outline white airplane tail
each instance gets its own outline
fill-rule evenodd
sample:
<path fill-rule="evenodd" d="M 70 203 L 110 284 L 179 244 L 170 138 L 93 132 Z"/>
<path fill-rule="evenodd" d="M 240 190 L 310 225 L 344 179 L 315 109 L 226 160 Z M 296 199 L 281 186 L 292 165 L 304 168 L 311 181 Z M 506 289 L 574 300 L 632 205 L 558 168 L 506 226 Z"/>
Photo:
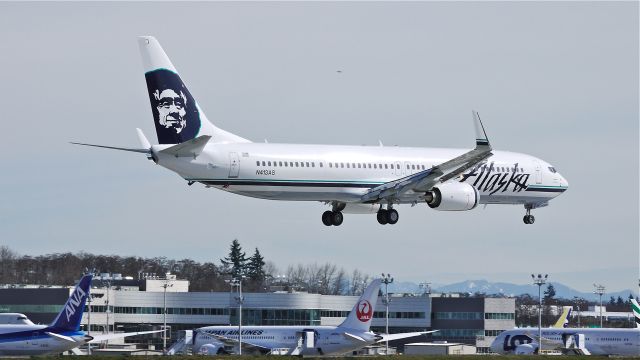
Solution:
<path fill-rule="evenodd" d="M 633 313 L 635 318 L 636 326 L 638 328 L 640 328 L 640 306 L 636 300 L 632 298 L 631 301 L 631 305 Z"/>
<path fill-rule="evenodd" d="M 178 144 L 195 138 L 202 135 L 211 136 L 211 143 L 251 142 L 248 140 L 218 128 L 210 122 L 189 91 L 175 68 L 157 40 L 151 36 L 143 36 L 138 39 L 153 116 L 159 144 Z"/>
<path fill-rule="evenodd" d="M 379 289 L 381 281 L 380 279 L 374 279 L 365 290 L 345 320 L 338 326 L 341 327 L 365 332 L 369 330 L 373 317 Z"/>

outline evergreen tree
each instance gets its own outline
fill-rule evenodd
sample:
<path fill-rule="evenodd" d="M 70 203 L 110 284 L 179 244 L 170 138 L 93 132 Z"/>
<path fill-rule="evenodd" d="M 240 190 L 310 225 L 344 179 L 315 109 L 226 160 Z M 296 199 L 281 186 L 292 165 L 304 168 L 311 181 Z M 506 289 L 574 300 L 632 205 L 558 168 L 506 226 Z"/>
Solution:
<path fill-rule="evenodd" d="M 544 302 L 548 304 L 552 302 L 556 294 L 555 288 L 554 288 L 553 284 L 549 283 L 544 293 Z"/>
<path fill-rule="evenodd" d="M 235 278 L 239 277 L 245 274 L 247 261 L 246 254 L 242 250 L 242 248 L 237 239 L 234 239 L 232 243 L 231 243 L 229 255 L 223 259 L 221 261 L 224 273 L 229 274 Z"/>
<path fill-rule="evenodd" d="M 259 286 L 265 279 L 266 275 L 264 269 L 265 263 L 264 258 L 256 247 L 254 254 L 249 258 L 247 266 L 247 275 L 255 284 Z"/>

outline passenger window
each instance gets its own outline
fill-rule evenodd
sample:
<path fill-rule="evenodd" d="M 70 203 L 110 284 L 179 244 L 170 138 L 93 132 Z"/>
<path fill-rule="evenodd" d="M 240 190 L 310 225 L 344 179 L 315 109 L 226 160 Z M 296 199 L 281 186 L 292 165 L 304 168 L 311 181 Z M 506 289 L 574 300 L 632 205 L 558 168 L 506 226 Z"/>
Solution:
<path fill-rule="evenodd" d="M 356 168 L 356 167 L 355 163 L 352 163 L 352 168 Z"/>
<path fill-rule="evenodd" d="M 388 164 L 386 164 L 384 165 L 385 169 L 388 169 Z"/>
<path fill-rule="evenodd" d="M 415 170 L 415 165 L 412 165 L 412 170 Z"/>
<path fill-rule="evenodd" d="M 303 167 L 305 167 L 305 162 L 300 162 L 300 166 Z"/>
<path fill-rule="evenodd" d="M 293 167 L 294 165 L 294 163 L 293 162 L 289 162 L 290 167 Z"/>
<path fill-rule="evenodd" d="M 350 168 L 350 164 L 348 162 L 347 164 L 347 168 Z"/>
<path fill-rule="evenodd" d="M 378 164 L 379 169 L 382 169 L 382 164 Z"/>
<path fill-rule="evenodd" d="M 257 166 L 260 166 L 260 161 L 255 162 L 257 163 Z"/>
<path fill-rule="evenodd" d="M 369 163 L 367 164 L 369 169 L 372 167 L 371 164 L 372 163 Z"/>
<path fill-rule="evenodd" d="M 377 169 L 377 164 L 375 164 L 373 165 L 374 169 Z"/>
<path fill-rule="evenodd" d="M 410 167 L 407 163 L 407 169 L 410 169 Z"/>
<path fill-rule="evenodd" d="M 332 163 L 329 163 L 329 167 L 332 168 L 333 167 Z M 322 167 L 322 162 L 321 165 Z"/>
<path fill-rule="evenodd" d="M 359 169 L 360 167 L 361 169 L 361 165 L 363 164 L 359 163 L 357 164 Z"/>
<path fill-rule="evenodd" d="M 319 167 L 323 167 L 323 163 L 321 161 L 319 164 Z"/>
<path fill-rule="evenodd" d="M 306 162 L 306 167 L 309 167 L 309 162 Z"/>
<path fill-rule="evenodd" d="M 422 170 L 425 170 L 425 165 L 422 165 Z"/>
<path fill-rule="evenodd" d="M 340 163 L 340 167 L 343 168 L 344 168 L 344 163 Z"/>
<path fill-rule="evenodd" d="M 266 166 L 266 165 L 265 161 L 262 161 L 262 166 Z"/>
<path fill-rule="evenodd" d="M 285 168 L 286 167 L 288 166 L 288 162 L 285 161 L 284 164 Z"/>
<path fill-rule="evenodd" d="M 268 166 L 271 166 L 271 161 L 268 161 Z"/>
<path fill-rule="evenodd" d="M 299 167 L 299 163 L 297 162 L 295 162 L 295 167 Z"/>

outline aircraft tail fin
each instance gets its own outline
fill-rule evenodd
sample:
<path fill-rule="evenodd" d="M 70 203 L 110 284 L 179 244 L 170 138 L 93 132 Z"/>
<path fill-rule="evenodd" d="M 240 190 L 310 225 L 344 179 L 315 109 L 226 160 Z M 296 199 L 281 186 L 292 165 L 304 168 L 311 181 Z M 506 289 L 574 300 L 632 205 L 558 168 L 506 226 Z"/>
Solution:
<path fill-rule="evenodd" d="M 565 328 L 568 326 L 570 314 L 571 314 L 572 308 L 571 306 L 564 306 L 562 312 L 560 316 L 556 322 L 552 327 L 555 328 Z"/>
<path fill-rule="evenodd" d="M 144 68 L 147 87 L 157 135 L 160 144 L 178 144 L 195 138 L 202 135 L 210 135 L 213 143 L 250 142 L 245 139 L 220 129 L 215 126 L 210 122 L 189 91 L 158 41 L 153 36 L 141 36 L 138 40 Z"/>
<path fill-rule="evenodd" d="M 635 318 L 636 326 L 638 328 L 640 328 L 640 305 L 639 305 L 637 300 L 632 298 L 631 301 L 631 305 L 633 313 Z"/>
<path fill-rule="evenodd" d="M 89 295 L 92 276 L 90 273 L 82 277 L 60 312 L 55 319 L 49 326 L 55 330 L 62 331 L 78 331 L 84 310 L 86 301 Z"/>
<path fill-rule="evenodd" d="M 362 331 L 368 331 L 372 321 L 381 281 L 380 279 L 374 279 L 365 290 L 347 317 L 339 326 L 342 327 Z"/>

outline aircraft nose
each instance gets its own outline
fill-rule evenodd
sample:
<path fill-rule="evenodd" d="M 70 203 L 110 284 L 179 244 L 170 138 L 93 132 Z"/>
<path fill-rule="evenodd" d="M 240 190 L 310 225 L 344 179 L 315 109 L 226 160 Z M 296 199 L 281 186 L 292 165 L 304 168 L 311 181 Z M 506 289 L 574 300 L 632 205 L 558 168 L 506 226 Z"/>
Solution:
<path fill-rule="evenodd" d="M 569 185 L 568 182 L 565 177 L 560 174 L 560 182 L 561 186 L 562 186 L 568 189 Z"/>
<path fill-rule="evenodd" d="M 501 350 L 498 345 L 500 336 L 499 336 L 491 343 L 490 348 L 493 353 L 500 353 Z"/>

